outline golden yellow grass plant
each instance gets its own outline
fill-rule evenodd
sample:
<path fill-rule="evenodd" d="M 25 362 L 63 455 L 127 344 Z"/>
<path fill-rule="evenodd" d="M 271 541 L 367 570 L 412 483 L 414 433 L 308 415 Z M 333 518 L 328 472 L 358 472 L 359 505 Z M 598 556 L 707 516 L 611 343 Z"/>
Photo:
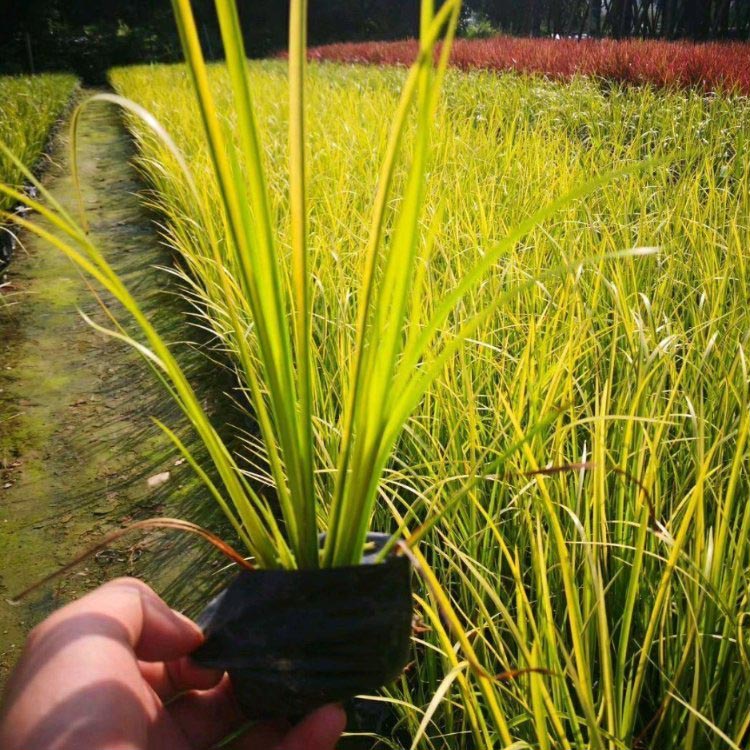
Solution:
<path fill-rule="evenodd" d="M 74 76 L 66 74 L 46 74 L 35 76 L 0 76 L 0 139 L 24 165 L 30 168 L 34 166 L 39 158 L 50 131 L 72 94 L 77 82 Z M 17 185 L 23 181 L 23 176 L 8 157 L 0 153 L 0 181 Z M 3 195 L 0 199 L 0 210 L 8 208 L 13 202 Z"/>
<path fill-rule="evenodd" d="M 750 519 L 748 453 L 750 377 L 746 356 L 749 321 L 747 260 L 750 247 L 750 105 L 746 99 L 612 87 L 581 79 L 566 85 L 526 77 L 449 73 L 436 119 L 419 234 L 422 251 L 408 287 L 406 323 L 402 359 L 410 365 L 383 386 L 390 410 L 408 396 L 412 374 L 440 368 L 385 465 L 374 526 L 416 529 L 429 518 L 438 518 L 416 553 L 429 582 L 416 597 L 423 626 L 415 637 L 413 667 L 387 696 L 414 746 L 429 748 L 746 748 L 750 740 Z M 377 179 L 407 71 L 321 65 L 308 69 L 307 232 L 315 483 L 321 529 L 339 522 L 327 499 L 337 497 L 337 474 L 358 337 L 358 314 Z M 150 109 L 174 136 L 196 177 L 196 196 L 160 140 L 132 119 L 142 169 L 155 189 L 153 200 L 166 215 L 166 237 L 183 258 L 188 291 L 230 361 L 243 372 L 229 307 L 210 253 L 210 235 L 223 236 L 225 219 L 186 71 L 180 67 L 119 69 L 111 75 L 116 89 Z M 294 252 L 287 157 L 289 111 L 284 63 L 252 63 L 249 78 L 263 141 L 270 217 L 279 252 L 291 265 Z M 667 166 L 615 181 L 566 206 L 513 241 L 441 321 L 427 349 L 415 358 L 409 346 L 482 259 L 540 208 L 610 169 L 627 168 L 645 158 L 665 158 Z M 228 71 L 219 65 L 207 74 L 227 136 L 240 140 Z M 262 441 L 248 434 L 242 467 L 253 481 L 273 487 L 272 459 Z M 439 354 L 488 308 L 465 346 L 443 361 Z M 613 260 L 604 257 L 625 248 L 659 245 L 655 257 Z M 403 201 L 392 200 L 382 235 L 392 243 Z M 394 196 L 402 196 L 409 180 L 408 157 L 394 173 Z M 413 154 L 419 136 L 413 119 L 402 136 L 406 154 Z M 546 274 L 551 267 L 575 267 L 562 282 L 550 283 Z M 361 402 L 380 417 L 384 401 Z M 592 267 L 575 263 L 592 255 L 603 259 Z M 384 344 L 370 354 L 391 361 Z M 396 272 L 384 261 L 377 273 Z"/>

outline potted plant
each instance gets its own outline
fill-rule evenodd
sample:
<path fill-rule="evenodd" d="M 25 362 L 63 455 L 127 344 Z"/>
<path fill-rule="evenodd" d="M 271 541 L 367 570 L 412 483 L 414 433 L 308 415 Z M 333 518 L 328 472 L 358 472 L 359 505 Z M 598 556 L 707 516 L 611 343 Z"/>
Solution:
<path fill-rule="evenodd" d="M 420 56 L 408 76 L 380 178 L 359 301 L 358 326 L 335 479 L 326 534 L 318 536 L 319 500 L 316 481 L 313 391 L 316 371 L 312 347 L 312 299 L 307 237 L 304 106 L 307 0 L 291 0 L 289 37 L 289 203 L 291 222 L 291 262 L 288 274 L 277 247 L 236 6 L 228 0 L 218 0 L 216 4 L 239 129 L 239 154 L 221 130 L 188 0 L 174 0 L 175 17 L 197 97 L 231 238 L 232 266 L 239 277 L 239 290 L 233 290 L 217 247 L 215 262 L 227 298 L 239 293 L 249 302 L 250 320 L 232 319 L 234 340 L 268 457 L 284 532 L 271 509 L 244 481 L 240 498 L 233 497 L 234 524 L 262 571 L 243 573 L 209 605 L 200 620 L 208 638 L 195 657 L 202 664 L 229 670 L 240 703 L 250 716 L 301 715 L 317 705 L 372 690 L 395 678 L 406 664 L 411 624 L 410 564 L 404 556 L 378 557 L 388 538 L 367 533 L 377 487 L 396 436 L 412 409 L 405 409 L 394 425 L 387 392 L 400 373 L 401 339 L 418 251 L 418 224 L 424 188 L 430 124 L 460 10 L 460 0 L 446 3 L 436 14 L 431 0 L 422 3 Z M 417 107 L 418 133 L 403 202 L 382 272 L 378 268 L 378 258 L 399 145 L 413 99 Z M 433 66 L 433 47 L 444 32 L 447 39 L 436 71 Z M 254 352 L 241 334 L 250 322 L 255 328 Z M 238 162 L 247 165 L 247 180 L 239 176 Z M 233 464 L 227 474 L 242 477 Z"/>

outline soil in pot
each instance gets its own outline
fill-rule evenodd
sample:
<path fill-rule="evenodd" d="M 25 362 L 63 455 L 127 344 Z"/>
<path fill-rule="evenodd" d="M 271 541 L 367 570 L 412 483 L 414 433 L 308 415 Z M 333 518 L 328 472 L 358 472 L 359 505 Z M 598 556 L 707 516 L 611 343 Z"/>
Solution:
<path fill-rule="evenodd" d="M 407 557 L 392 556 L 382 563 L 326 569 L 293 571 L 279 570 L 244 571 L 210 603 L 199 619 L 207 639 L 192 657 L 203 666 L 228 670 L 242 711 L 250 718 L 299 717 L 325 703 L 342 701 L 362 693 L 371 692 L 398 677 L 408 660 L 412 616 L 411 567 Z"/>

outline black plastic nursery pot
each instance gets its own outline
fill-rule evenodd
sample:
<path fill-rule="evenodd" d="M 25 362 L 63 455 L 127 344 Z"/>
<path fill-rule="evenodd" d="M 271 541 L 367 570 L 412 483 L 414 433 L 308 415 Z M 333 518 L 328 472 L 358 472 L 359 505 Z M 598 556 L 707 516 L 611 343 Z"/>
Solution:
<path fill-rule="evenodd" d="M 316 707 L 375 690 L 396 678 L 402 671 L 408 659 L 412 617 L 411 566 L 406 556 L 390 556 L 383 563 L 372 564 L 372 552 L 361 565 L 317 570 L 272 570 L 244 571 L 208 605 L 198 620 L 207 638 L 192 657 L 199 665 L 228 671 L 239 705 L 248 718 L 300 717 Z M 378 550 L 389 536 L 371 533 L 367 538 Z"/>

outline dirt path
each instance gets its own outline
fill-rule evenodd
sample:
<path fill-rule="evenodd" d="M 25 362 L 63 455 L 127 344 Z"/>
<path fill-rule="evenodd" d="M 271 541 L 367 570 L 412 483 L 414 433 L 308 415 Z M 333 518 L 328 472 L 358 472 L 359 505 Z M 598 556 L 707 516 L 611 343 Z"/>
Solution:
<path fill-rule="evenodd" d="M 21 239 L 26 251 L 20 251 L 10 270 L 12 306 L 0 305 L 0 596 L 14 594 L 91 545 L 101 534 L 134 518 L 182 511 L 185 498 L 197 489 L 190 473 L 148 418 L 154 414 L 174 425 L 179 421 L 156 380 L 130 350 L 94 332 L 78 315 L 78 307 L 92 313 L 98 311 L 85 280 L 61 253 L 26 233 Z M 143 188 L 128 161 L 134 152 L 115 109 L 97 103 L 84 119 L 79 143 L 83 193 L 93 237 L 107 253 L 112 263 L 175 339 L 184 339 L 191 332 L 168 285 L 168 274 L 155 272 L 152 266 L 171 262 L 156 233 L 153 218 L 144 211 L 134 193 Z M 168 537 L 166 544 L 137 538 L 101 554 L 16 609 L 0 601 L 0 684 L 11 665 L 27 630 L 54 607 L 109 577 L 132 572 L 144 575 L 160 589 L 177 586 L 187 558 L 181 555 L 179 565 L 170 561 L 168 545 L 185 544 Z M 55 164 L 45 178 L 46 186 L 63 205 L 74 206 L 73 187 L 62 136 L 51 153 Z M 168 470 L 170 478 L 158 487 L 149 486 L 148 478 Z"/>

